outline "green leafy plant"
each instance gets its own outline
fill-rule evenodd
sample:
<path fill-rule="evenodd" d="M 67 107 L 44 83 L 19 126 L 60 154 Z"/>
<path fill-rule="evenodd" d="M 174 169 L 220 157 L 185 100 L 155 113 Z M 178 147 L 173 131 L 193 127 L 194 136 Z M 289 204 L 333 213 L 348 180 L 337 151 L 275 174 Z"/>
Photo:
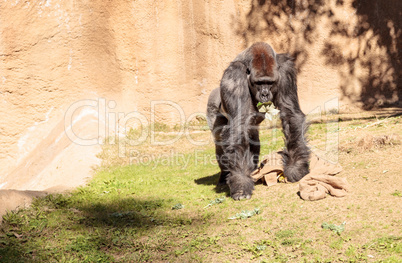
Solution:
<path fill-rule="evenodd" d="M 345 228 L 346 222 L 343 222 L 343 223 L 339 225 L 331 224 L 325 222 L 321 224 L 323 229 L 328 229 L 333 231 L 339 235 L 345 230 Z"/>
<path fill-rule="evenodd" d="M 172 210 L 177 210 L 185 208 L 184 207 L 184 205 L 180 203 L 177 204 L 176 203 L 173 207 L 172 205 Z"/>
<path fill-rule="evenodd" d="M 259 208 L 255 208 L 255 209 L 250 211 L 246 210 L 241 211 L 243 212 L 238 213 L 235 215 L 231 217 L 228 218 L 230 219 L 246 219 L 250 217 L 254 216 L 258 214 L 260 214 L 260 212 L 261 212 Z"/>
<path fill-rule="evenodd" d="M 220 197 L 222 198 L 217 198 L 217 199 L 210 201 L 210 203 L 203 208 L 205 208 L 209 207 L 213 205 L 222 203 L 224 202 L 226 198 L 224 197 Z"/>

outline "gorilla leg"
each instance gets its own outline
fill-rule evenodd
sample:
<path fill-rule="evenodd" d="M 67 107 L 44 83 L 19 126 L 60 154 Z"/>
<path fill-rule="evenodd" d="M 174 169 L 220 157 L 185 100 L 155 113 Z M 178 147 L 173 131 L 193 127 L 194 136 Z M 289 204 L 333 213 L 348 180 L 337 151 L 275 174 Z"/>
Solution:
<path fill-rule="evenodd" d="M 257 169 L 259 163 L 260 147 L 260 143 L 258 127 L 250 130 L 250 143 L 249 141 L 250 148 L 251 170 L 253 170 Z"/>
<path fill-rule="evenodd" d="M 220 115 L 218 115 L 215 122 L 216 134 L 214 137 L 215 139 L 215 151 L 217 160 L 221 171 L 220 172 L 220 176 L 219 180 L 218 185 L 226 185 L 227 183 L 227 178 L 230 173 L 229 170 L 228 164 L 224 159 L 223 157 L 224 153 L 224 149 L 222 143 L 221 133 L 221 129 L 227 124 L 227 120 L 224 116 Z"/>
<path fill-rule="evenodd" d="M 226 181 L 230 189 L 231 196 L 234 200 L 249 199 L 251 196 L 254 189 L 254 183 L 250 175 L 252 171 L 252 165 L 249 141 L 249 137 L 246 131 L 242 131 L 241 127 L 228 124 L 223 129 L 221 134 L 222 138 L 223 154 L 219 162 L 225 166 L 230 171 L 227 173 L 222 173 L 222 180 L 225 175 L 226 177 Z M 236 141 L 236 143 L 232 142 Z"/>
<path fill-rule="evenodd" d="M 219 180 L 218 185 L 226 185 L 227 183 L 226 181 L 229 174 L 230 174 L 227 162 L 225 162 L 222 158 L 224 154 L 224 150 L 223 145 L 221 133 L 223 128 L 228 124 L 227 118 L 220 113 L 221 98 L 220 97 L 220 89 L 218 88 L 212 91 L 209 98 L 207 108 L 207 118 L 208 124 L 213 135 L 214 140 L 215 144 L 215 150 L 216 156 L 220 169 L 220 176 Z"/>

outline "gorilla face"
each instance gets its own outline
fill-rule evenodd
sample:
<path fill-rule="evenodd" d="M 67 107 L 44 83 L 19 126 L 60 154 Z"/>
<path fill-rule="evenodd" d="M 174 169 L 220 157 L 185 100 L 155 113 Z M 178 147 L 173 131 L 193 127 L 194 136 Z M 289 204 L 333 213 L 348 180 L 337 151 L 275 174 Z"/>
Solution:
<path fill-rule="evenodd" d="M 258 101 L 263 103 L 266 102 L 272 101 L 273 97 L 271 90 L 273 83 L 266 83 L 259 85 L 260 84 L 256 84 L 257 93 L 256 94 L 256 98 Z"/>
<path fill-rule="evenodd" d="M 275 84 L 275 82 L 271 80 L 254 81 L 253 82 L 251 77 L 249 77 L 249 87 L 252 94 L 255 100 L 262 103 L 272 101 L 273 99 L 273 88 Z"/>

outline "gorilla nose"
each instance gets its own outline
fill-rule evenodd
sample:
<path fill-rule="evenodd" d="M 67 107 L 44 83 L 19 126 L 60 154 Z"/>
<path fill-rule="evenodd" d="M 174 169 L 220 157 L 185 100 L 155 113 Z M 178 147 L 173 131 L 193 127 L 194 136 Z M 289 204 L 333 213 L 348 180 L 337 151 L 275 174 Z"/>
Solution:
<path fill-rule="evenodd" d="M 261 102 L 267 102 L 272 99 L 271 96 L 271 94 L 269 90 L 265 89 L 263 90 L 261 90 L 261 94 L 260 96 Z"/>

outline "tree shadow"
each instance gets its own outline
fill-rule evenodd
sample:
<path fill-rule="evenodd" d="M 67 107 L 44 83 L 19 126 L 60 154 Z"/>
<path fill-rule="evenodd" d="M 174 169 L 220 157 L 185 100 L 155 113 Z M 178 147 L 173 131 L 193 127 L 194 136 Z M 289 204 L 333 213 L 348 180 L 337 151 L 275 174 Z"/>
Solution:
<path fill-rule="evenodd" d="M 340 0 L 333 1 L 313 0 L 298 1 L 292 0 L 251 0 L 250 9 L 243 20 L 233 17 L 235 32 L 242 37 L 246 46 L 262 38 L 275 40 L 277 50 L 289 52 L 294 58 L 299 73 L 314 56 L 321 56 L 325 58 L 325 64 L 332 68 L 336 68 L 338 72 L 340 81 L 339 88 L 343 97 L 349 98 L 353 102 L 360 103 L 363 109 L 369 109 L 385 107 L 402 107 L 401 102 L 402 94 L 400 70 L 401 66 L 402 8 L 402 1 L 398 0 L 383 1 L 379 0 L 352 0 L 348 1 Z"/>
<path fill-rule="evenodd" d="M 363 108 L 367 110 L 377 107 L 401 106 L 400 101 L 402 97 L 400 69 L 401 67 L 401 57 L 400 53 L 402 32 L 400 28 L 402 20 L 402 2 L 397 0 L 383 1 L 373 0 L 360 1 L 356 0 L 351 3 L 354 10 L 357 22 L 355 28 L 348 28 L 348 23 L 335 18 L 332 21 L 332 28 L 330 34 L 330 38 L 326 41 L 324 49 L 321 54 L 326 56 L 326 60 L 327 64 L 336 66 L 339 65 L 344 66 L 348 69 L 341 72 L 342 82 L 340 87 L 344 96 L 350 96 L 352 87 L 348 82 L 352 79 L 357 80 L 360 84 L 362 89 L 360 93 L 359 99 L 363 104 Z M 340 55 L 344 49 L 340 43 L 333 40 L 338 38 L 345 39 L 356 45 L 356 48 L 348 50 L 342 57 Z M 337 5 L 344 5 L 344 1 L 337 1 Z M 367 74 L 360 74 L 363 69 Z"/>
<path fill-rule="evenodd" d="M 278 39 L 276 49 L 288 52 L 295 58 L 296 65 L 299 72 L 306 63 L 309 58 L 308 48 L 313 44 L 318 35 L 317 28 L 318 23 L 321 16 L 331 16 L 331 10 L 325 5 L 325 1 L 321 0 L 310 0 L 299 3 L 287 0 L 274 0 L 270 1 L 262 0 L 251 0 L 251 7 L 246 16 L 246 21 L 239 21 L 233 16 L 234 26 L 237 34 L 243 38 L 246 47 L 258 39 L 264 38 L 271 39 Z"/>
<path fill-rule="evenodd" d="M 127 198 L 123 199 L 119 199 L 117 205 L 115 202 L 105 203 L 93 203 L 77 207 L 77 208 L 84 215 L 77 223 L 85 225 L 87 227 L 103 227 L 105 226 L 121 228 L 136 228 L 144 231 L 157 226 L 162 225 L 171 220 L 171 219 L 167 214 L 163 212 L 162 208 L 165 202 L 164 200 L 141 200 L 134 198 Z"/>
<path fill-rule="evenodd" d="M 45 211 L 41 205 L 39 210 L 31 209 L 29 224 L 36 227 L 27 232 L 25 224 L 22 219 L 23 209 L 13 213 L 16 219 L 9 221 L 2 226 L 1 230 L 22 233 L 21 236 L 15 235 L 15 238 L 3 239 L 0 233 L 0 262 L 31 262 L 34 258 L 36 262 L 41 262 L 43 258 L 51 258 L 52 251 L 51 246 L 47 249 L 41 249 L 37 250 L 32 248 L 36 241 L 29 240 L 41 236 L 43 231 L 46 235 L 47 230 L 41 230 L 40 225 L 50 229 L 62 228 L 64 231 L 56 231 L 60 236 L 70 232 L 72 236 L 66 236 L 65 247 L 59 247 L 55 257 L 72 254 L 77 258 L 83 258 L 85 262 L 113 261 L 112 257 L 107 252 L 110 247 L 130 248 L 138 246 L 139 250 L 143 244 L 140 240 L 136 241 L 135 237 L 144 236 L 154 228 L 163 226 L 188 225 L 203 221 L 200 217 L 181 212 L 177 213 L 169 213 L 166 208 L 170 200 L 160 199 L 134 198 L 126 198 L 104 201 L 90 201 L 82 200 L 78 202 L 73 202 L 65 195 L 56 194 L 37 199 L 37 201 L 47 205 Z M 53 223 L 46 217 L 47 211 L 56 212 L 63 220 Z M 49 236 L 49 240 L 57 238 L 57 234 L 53 237 Z M 163 240 L 156 240 L 155 242 L 163 242 Z"/>

